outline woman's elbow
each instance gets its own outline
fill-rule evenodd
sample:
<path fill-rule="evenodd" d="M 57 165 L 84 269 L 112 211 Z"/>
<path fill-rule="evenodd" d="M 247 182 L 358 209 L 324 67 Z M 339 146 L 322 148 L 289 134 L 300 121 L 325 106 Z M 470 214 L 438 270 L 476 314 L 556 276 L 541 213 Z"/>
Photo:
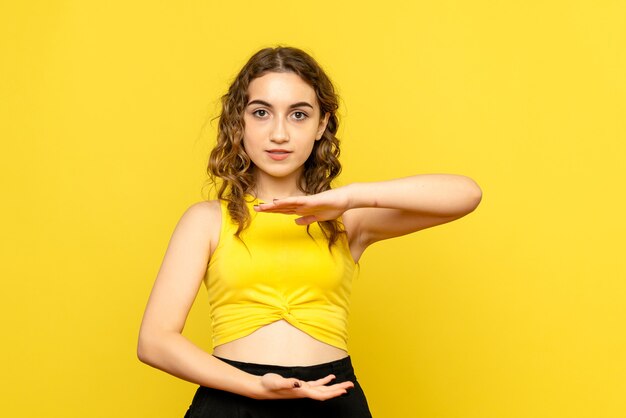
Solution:
<path fill-rule="evenodd" d="M 143 363 L 151 365 L 153 363 L 151 359 L 154 357 L 150 354 L 154 352 L 154 345 L 151 338 L 149 336 L 142 332 L 139 336 L 138 340 L 136 353 L 139 360 Z"/>

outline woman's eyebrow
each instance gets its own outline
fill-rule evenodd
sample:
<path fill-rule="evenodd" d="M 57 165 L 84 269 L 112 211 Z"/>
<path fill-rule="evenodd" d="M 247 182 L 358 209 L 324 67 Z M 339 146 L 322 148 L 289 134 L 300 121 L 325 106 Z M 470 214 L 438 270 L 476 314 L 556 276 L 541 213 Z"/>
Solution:
<path fill-rule="evenodd" d="M 247 106 L 253 105 L 254 104 L 258 104 L 270 108 L 274 107 L 269 103 L 262 100 L 261 100 L 256 99 L 258 100 L 253 100 L 249 102 L 248 102 Z M 313 107 L 310 103 L 303 101 L 302 101 L 290 105 L 289 108 L 305 107 L 307 106 L 313 109 Z"/>

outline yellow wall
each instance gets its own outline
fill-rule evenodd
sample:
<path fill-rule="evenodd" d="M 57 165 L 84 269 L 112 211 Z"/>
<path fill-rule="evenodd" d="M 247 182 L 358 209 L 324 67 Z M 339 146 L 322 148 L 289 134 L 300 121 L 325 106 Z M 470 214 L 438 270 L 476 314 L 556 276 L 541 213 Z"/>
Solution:
<path fill-rule="evenodd" d="M 359 2 L 94 1 L 57 1 L 3 2 L 0 8 L 0 65 L 2 219 L 2 372 L 2 416 L 89 417 L 182 417 L 196 387 L 138 362 L 135 354 L 137 333 L 143 309 L 174 225 L 186 207 L 203 198 L 204 165 L 216 127 L 205 121 L 216 115 L 218 99 L 242 64 L 258 48 L 279 43 L 298 46 L 312 53 L 330 73 L 342 97 L 343 183 L 393 178 L 416 173 L 443 172 L 467 174 L 481 184 L 485 196 L 477 211 L 459 221 L 372 247 L 363 255 L 361 274 L 355 285 L 351 329 L 351 352 L 375 417 L 474 418 L 626 417 L 626 266 L 624 260 L 625 213 L 626 5 L 623 1 L 412 1 Z M 207 350 L 211 343 L 203 287 L 184 333 Z"/>

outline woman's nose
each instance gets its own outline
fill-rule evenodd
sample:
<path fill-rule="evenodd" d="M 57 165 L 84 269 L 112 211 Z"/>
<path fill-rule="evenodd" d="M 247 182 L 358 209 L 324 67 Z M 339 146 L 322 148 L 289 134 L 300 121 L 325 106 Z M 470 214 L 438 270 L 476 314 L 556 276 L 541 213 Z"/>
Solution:
<path fill-rule="evenodd" d="M 270 140 L 277 143 L 281 143 L 285 142 L 289 140 L 289 136 L 285 124 L 286 123 L 279 118 L 274 125 L 271 134 Z"/>

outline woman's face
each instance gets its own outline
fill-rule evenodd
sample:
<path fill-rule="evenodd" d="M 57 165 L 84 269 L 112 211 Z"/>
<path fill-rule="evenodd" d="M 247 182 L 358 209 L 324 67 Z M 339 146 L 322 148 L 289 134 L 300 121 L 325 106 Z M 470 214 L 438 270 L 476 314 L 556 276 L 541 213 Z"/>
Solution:
<path fill-rule="evenodd" d="M 310 155 L 315 141 L 320 139 L 328 121 L 329 113 L 320 119 L 320 110 L 315 91 L 299 75 L 289 72 L 284 73 L 270 72 L 251 81 L 248 90 L 248 101 L 244 115 L 245 125 L 243 143 L 244 149 L 254 164 L 256 177 L 266 175 L 277 178 L 293 177 L 294 181 L 298 180 L 303 170 L 303 165 Z"/>

